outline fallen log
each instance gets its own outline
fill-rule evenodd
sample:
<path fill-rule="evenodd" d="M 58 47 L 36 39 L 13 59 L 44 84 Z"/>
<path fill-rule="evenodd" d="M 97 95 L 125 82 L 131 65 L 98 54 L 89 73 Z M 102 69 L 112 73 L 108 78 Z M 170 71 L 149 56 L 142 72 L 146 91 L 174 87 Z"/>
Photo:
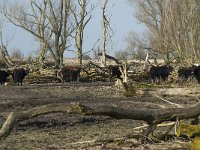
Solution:
<path fill-rule="evenodd" d="M 15 112 L 11 112 L 7 118 L 0 131 L 0 139 L 5 139 L 10 133 L 16 124 L 22 121 L 30 119 L 41 115 L 53 113 L 65 113 L 69 114 L 90 115 L 99 115 L 108 116 L 117 119 L 125 119 L 142 120 L 146 122 L 149 126 L 145 131 L 142 136 L 145 137 L 152 133 L 156 128 L 158 124 L 167 121 L 173 121 L 185 119 L 196 118 L 200 115 L 200 102 L 195 105 L 190 107 L 182 108 L 177 108 L 155 109 L 138 109 L 132 108 L 128 109 L 117 106 L 102 105 L 98 106 L 89 106 L 83 105 L 79 103 L 75 104 L 61 103 L 58 104 L 51 104 L 39 106 L 23 111 Z"/>

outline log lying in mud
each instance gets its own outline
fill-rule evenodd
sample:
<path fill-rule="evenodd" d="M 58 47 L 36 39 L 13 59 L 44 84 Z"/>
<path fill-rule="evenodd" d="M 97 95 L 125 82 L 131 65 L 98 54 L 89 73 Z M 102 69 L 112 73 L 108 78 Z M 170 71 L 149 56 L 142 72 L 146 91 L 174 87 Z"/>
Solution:
<path fill-rule="evenodd" d="M 10 133 L 15 125 L 19 122 L 33 118 L 41 115 L 53 113 L 65 113 L 69 114 L 90 115 L 100 115 L 107 116 L 118 119 L 125 119 L 142 120 L 148 123 L 149 127 L 144 133 L 144 136 L 147 136 L 155 130 L 156 126 L 160 123 L 167 121 L 173 121 L 184 119 L 195 118 L 199 116 L 200 114 L 200 103 L 197 104 L 193 106 L 185 108 L 177 108 L 155 109 L 135 109 L 133 108 L 127 109 L 117 106 L 102 105 L 100 106 L 86 106 L 78 103 L 76 104 L 71 104 L 61 103 L 59 104 L 51 104 L 39 106 L 29 109 L 25 111 L 15 112 L 11 112 L 7 118 L 0 131 L 0 139 L 5 139 Z"/>

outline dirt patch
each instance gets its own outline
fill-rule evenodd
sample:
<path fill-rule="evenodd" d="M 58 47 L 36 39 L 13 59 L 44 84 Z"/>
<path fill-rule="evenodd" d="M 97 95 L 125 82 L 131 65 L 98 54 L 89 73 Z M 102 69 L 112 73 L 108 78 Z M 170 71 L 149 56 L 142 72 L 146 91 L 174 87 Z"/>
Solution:
<path fill-rule="evenodd" d="M 146 149 L 174 149 L 187 147 L 187 141 L 172 136 L 172 137 L 163 141 L 156 143 L 147 142 L 146 144 L 142 144 L 134 138 L 123 140 L 121 138 L 130 134 L 142 132 L 133 130 L 133 128 L 143 125 L 145 122 L 125 119 L 118 120 L 104 116 L 90 116 L 70 115 L 58 113 L 54 114 L 50 114 L 41 116 L 25 121 L 19 123 L 7 138 L 8 139 L 0 141 L 0 149 L 39 149 L 49 149 L 53 150 L 62 149 L 139 149 L 137 150 Z M 36 106 L 53 103 L 74 103 L 79 102 L 88 105 L 101 105 L 105 104 L 122 106 L 126 108 L 155 109 L 159 108 L 162 109 L 173 107 L 175 107 L 161 100 L 157 97 L 147 95 L 130 97 L 124 97 L 121 91 L 114 87 L 114 83 L 104 83 L 101 82 L 97 83 L 83 83 L 69 84 L 71 83 L 61 84 L 57 83 L 51 84 L 12 86 L 0 86 L 0 126 L 2 126 L 8 113 L 12 111 L 16 111 L 25 110 Z M 175 96 L 165 97 L 165 99 L 183 106 L 188 106 L 197 103 L 197 99 L 194 97 L 179 96 Z M 114 141 L 108 139 L 116 139 Z M 159 132 L 163 130 L 161 128 Z"/>

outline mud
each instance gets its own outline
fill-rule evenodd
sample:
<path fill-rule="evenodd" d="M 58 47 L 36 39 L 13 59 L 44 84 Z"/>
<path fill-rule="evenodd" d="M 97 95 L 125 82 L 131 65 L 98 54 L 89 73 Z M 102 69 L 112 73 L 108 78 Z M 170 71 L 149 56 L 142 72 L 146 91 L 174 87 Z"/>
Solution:
<path fill-rule="evenodd" d="M 29 120 L 20 122 L 6 139 L 0 141 L 0 149 L 13 150 L 29 149 L 40 150 L 51 150 L 92 149 L 96 150 L 101 149 L 137 149 L 135 150 L 150 149 L 154 150 L 159 149 L 182 149 L 187 147 L 188 141 L 176 137 L 172 134 L 171 138 L 155 143 L 150 142 L 142 143 L 136 139 L 132 138 L 128 138 L 125 140 L 118 140 L 110 141 L 107 139 L 119 139 L 132 133 L 141 132 L 133 130 L 134 127 L 142 126 L 146 122 L 124 119 L 118 120 L 105 116 L 84 116 L 68 114 L 57 113 L 40 116 Z M 153 109 L 158 108 L 162 109 L 171 107 L 175 107 L 161 100 L 157 97 L 142 95 L 144 96 L 125 97 L 121 91 L 114 86 L 114 83 L 109 83 L 97 82 L 95 83 L 77 83 L 69 84 L 71 83 L 62 84 L 58 83 L 50 84 L 34 84 L 30 85 L 26 84 L 22 86 L 0 86 L 0 127 L 5 122 L 6 116 L 9 112 L 26 110 L 36 106 L 54 103 L 75 103 L 79 102 L 88 105 L 99 105 L 103 104 L 112 105 L 117 105 L 125 107 L 129 107 L 145 109 Z M 165 99 L 183 106 L 188 106 L 197 103 L 196 97 L 178 96 L 165 97 Z"/>

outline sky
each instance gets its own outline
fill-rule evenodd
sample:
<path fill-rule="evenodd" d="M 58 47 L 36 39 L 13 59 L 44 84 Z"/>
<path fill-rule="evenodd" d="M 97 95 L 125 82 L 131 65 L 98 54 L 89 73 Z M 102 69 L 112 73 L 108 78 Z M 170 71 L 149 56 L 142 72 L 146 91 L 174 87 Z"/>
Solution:
<path fill-rule="evenodd" d="M 114 33 L 111 40 L 107 46 L 106 48 L 108 52 L 110 55 L 114 55 L 114 52 L 120 50 L 124 50 L 126 47 L 125 37 L 127 37 L 129 32 L 131 31 L 135 32 L 139 34 L 143 32 L 144 32 L 145 29 L 143 25 L 138 22 L 134 17 L 133 15 L 134 11 L 134 9 L 131 5 L 130 6 L 126 0 L 110 0 L 109 3 L 107 13 L 110 18 L 110 24 Z M 9 41 L 8 46 L 7 45 L 9 53 L 10 52 L 14 49 L 18 49 L 26 56 L 33 56 L 35 55 L 38 48 L 39 48 L 39 44 L 35 41 L 31 34 L 26 32 L 18 27 L 16 27 L 11 24 L 7 22 L 6 21 L 4 26 L 5 26 L 3 34 L 4 38 L 4 42 Z M 101 21 L 101 12 L 100 5 L 93 10 L 92 14 L 92 18 L 85 28 L 84 38 L 83 45 L 83 51 L 86 52 L 92 49 L 97 40 L 97 39 L 101 39 L 102 35 Z M 65 53 L 65 57 L 75 57 L 74 53 L 66 52 Z M 102 41 L 99 41 L 95 46 L 95 48 L 102 47 Z M 96 3 L 100 1 L 98 0 L 91 0 Z M 92 53 L 89 55 L 91 56 L 94 54 Z"/>

